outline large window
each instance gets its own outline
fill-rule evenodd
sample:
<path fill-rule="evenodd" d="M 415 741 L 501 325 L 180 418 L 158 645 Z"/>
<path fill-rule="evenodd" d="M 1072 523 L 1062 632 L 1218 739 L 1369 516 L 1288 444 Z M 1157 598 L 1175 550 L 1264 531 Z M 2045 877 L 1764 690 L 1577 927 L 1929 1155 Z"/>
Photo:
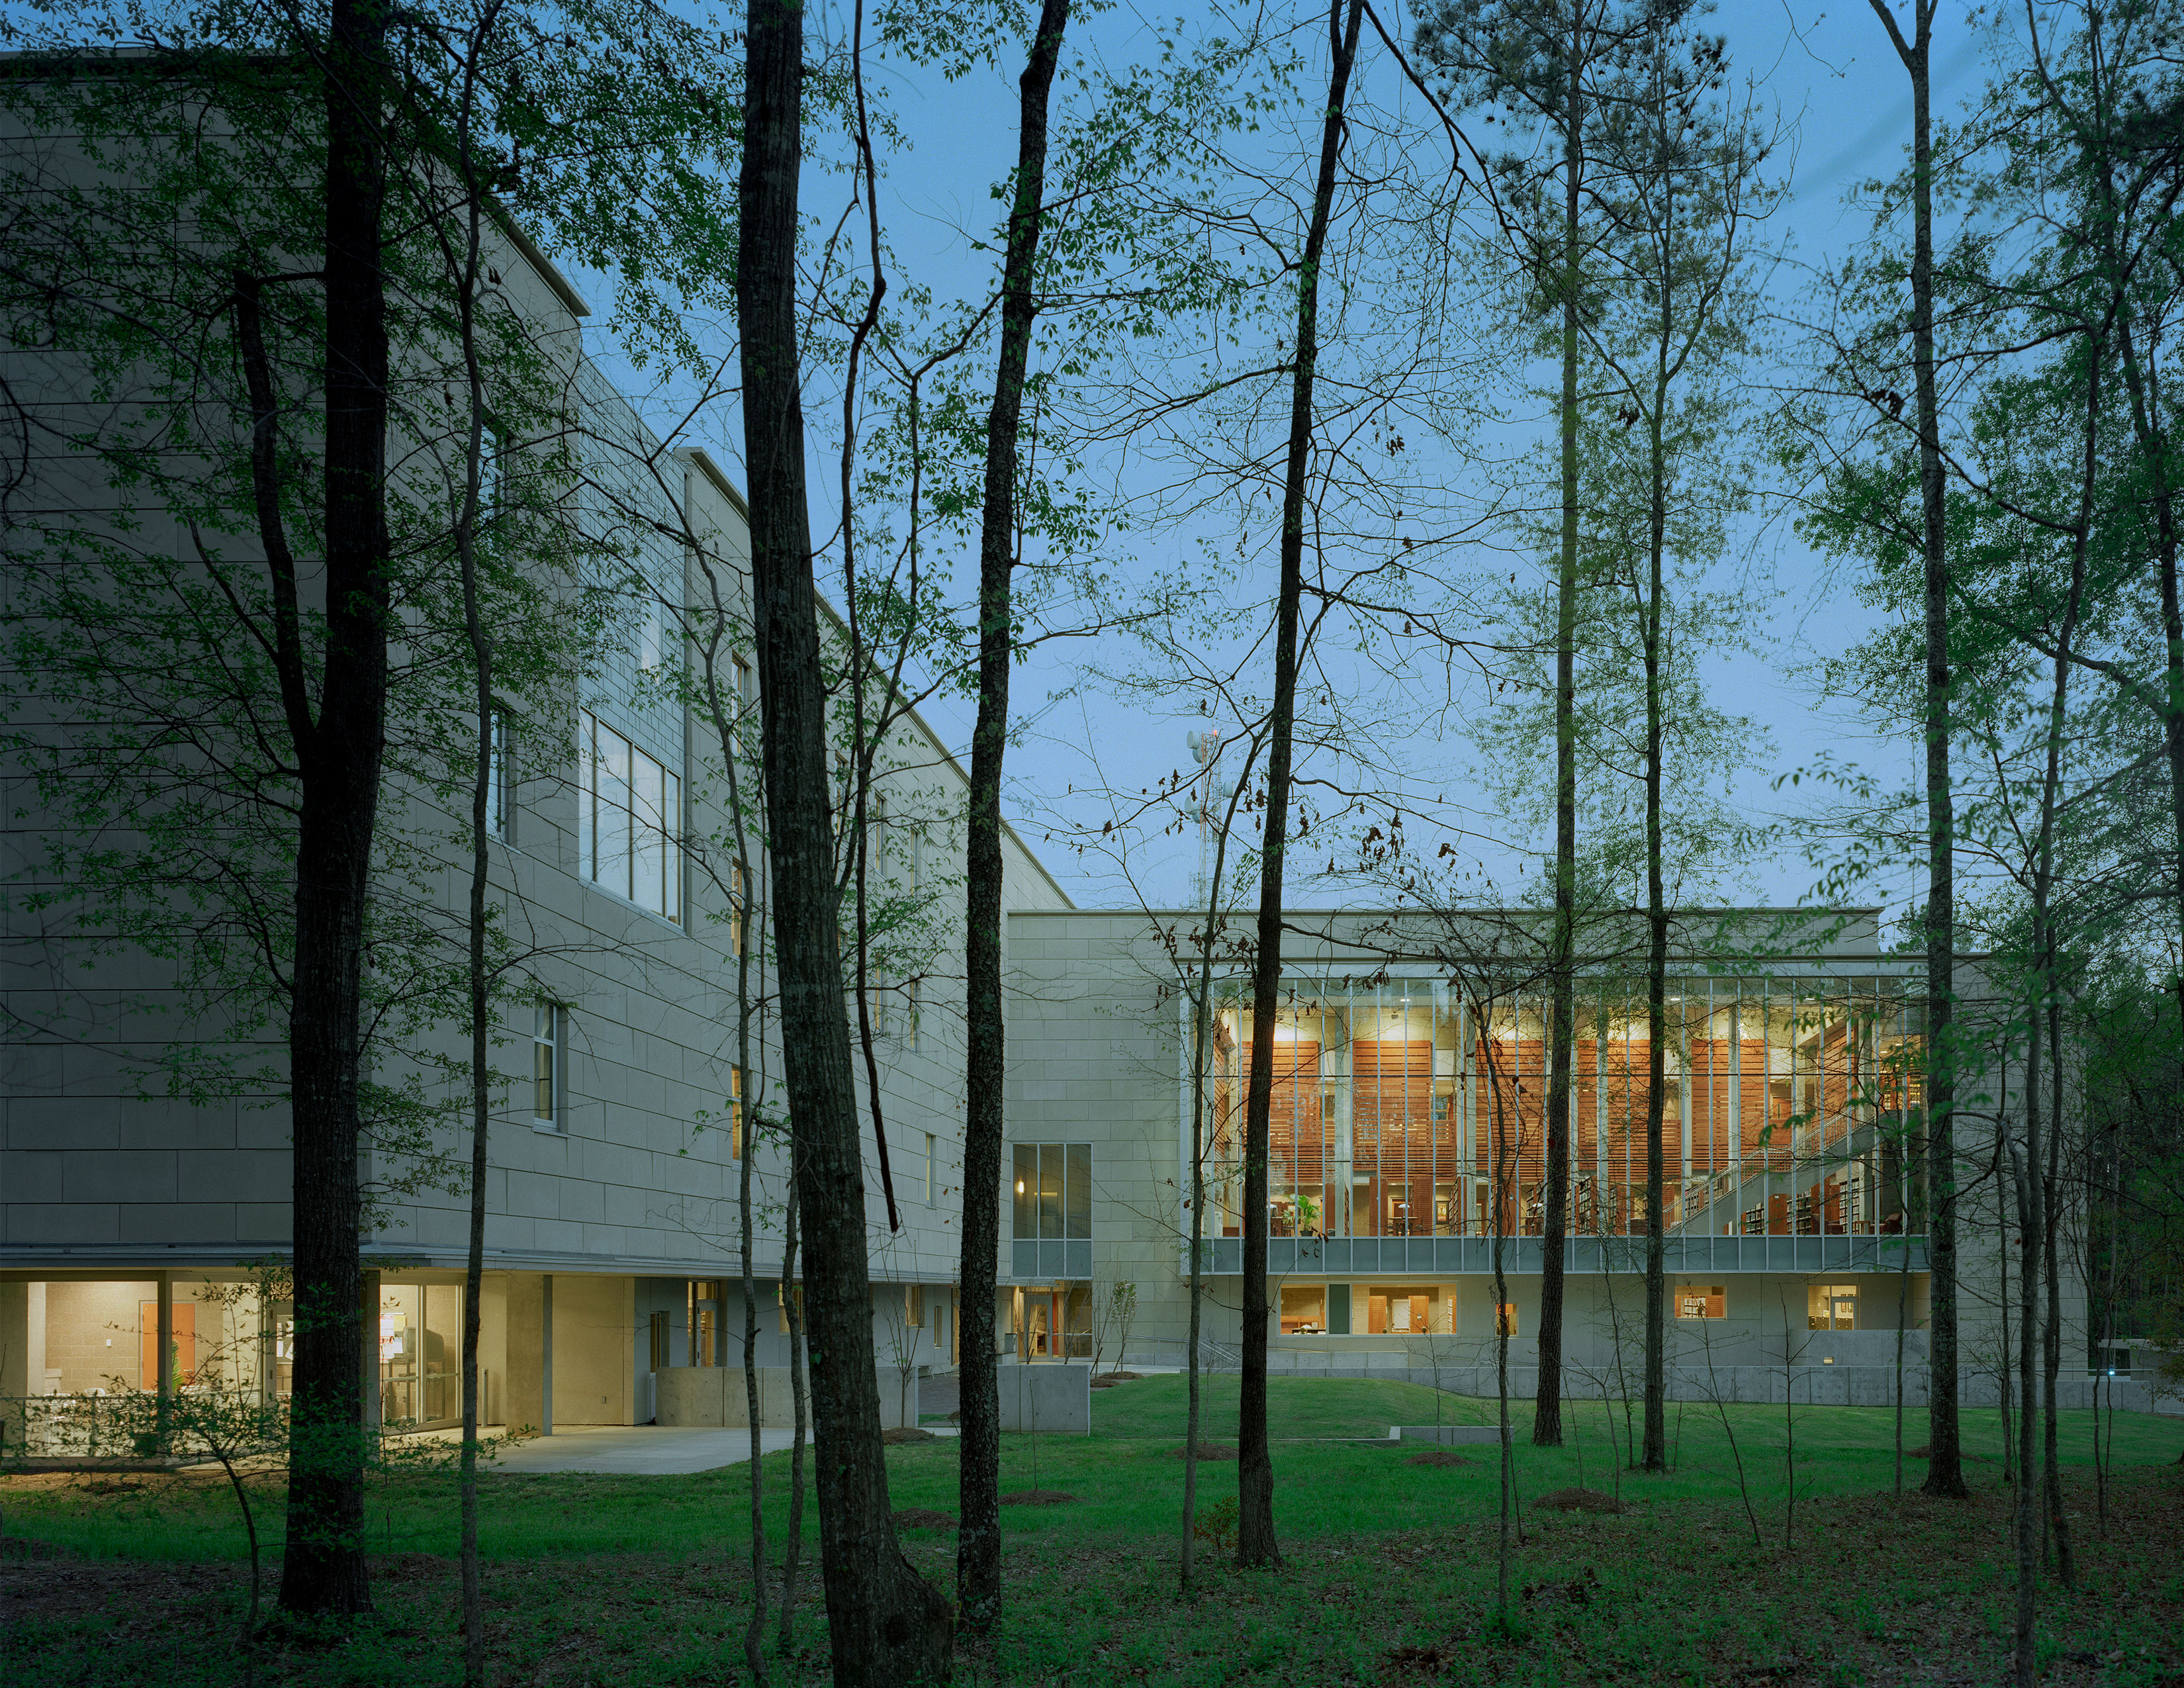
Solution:
<path fill-rule="evenodd" d="M 579 712 L 579 869 L 581 876 L 670 921 L 681 922 L 680 776 L 588 712 Z"/>
<path fill-rule="evenodd" d="M 1017 1144 L 1014 1147 L 1013 1237 L 1019 1240 L 1090 1240 L 1091 1235 L 1092 1150 L 1089 1144 Z"/>
<path fill-rule="evenodd" d="M 1272 1033 L 1267 1233 L 1296 1243 L 1279 1256 L 1302 1262 L 1323 1239 L 1404 1240 L 1543 1233 L 1550 1138 L 1568 1145 L 1568 1228 L 1580 1238 L 1640 1236 L 1646 1231 L 1648 1138 L 1657 1126 L 1664 1171 L 1661 1222 L 1674 1238 L 1895 1235 L 1919 1229 L 1923 1206 L 1915 1141 L 1923 1095 L 1923 1015 L 1910 973 L 1892 961 L 1869 974 L 1841 978 L 1672 978 L 1659 1050 L 1641 981 L 1606 977 L 1588 982 L 1573 1045 L 1566 1111 L 1548 1119 L 1551 1006 L 1522 992 L 1475 998 L 1436 978 L 1390 976 L 1368 985 L 1294 978 Z M 1244 1128 L 1254 1025 L 1241 993 L 1220 1006 L 1208 1050 L 1206 1110 L 1207 1234 L 1240 1239 Z"/>

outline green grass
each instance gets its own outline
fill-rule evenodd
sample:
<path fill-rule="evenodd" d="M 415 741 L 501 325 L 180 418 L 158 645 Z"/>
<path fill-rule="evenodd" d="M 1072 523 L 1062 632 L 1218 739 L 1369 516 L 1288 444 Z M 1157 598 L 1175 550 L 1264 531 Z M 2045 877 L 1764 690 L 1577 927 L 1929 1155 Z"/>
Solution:
<path fill-rule="evenodd" d="M 1602 1405 L 1570 1403 L 1563 1449 L 1515 1445 L 1524 1529 L 1512 1554 L 1509 1628 L 1497 1616 L 1498 1451 L 1459 1449 L 1477 1463 L 1444 1469 L 1410 1464 L 1418 1450 L 1341 1439 L 1434 1418 L 1428 1391 L 1367 1380 L 1273 1380 L 1279 1570 L 1242 1572 L 1208 1546 L 1194 1591 L 1177 1588 L 1183 1383 L 1161 1377 L 1097 1394 L 1094 1436 L 1003 1438 L 1003 1490 L 1063 1490 L 1074 1504 L 1004 1508 L 1006 1614 L 992 1636 L 958 1646 L 959 1683 L 1046 1688 L 1209 1688 L 1225 1684 L 1674 1684 L 1994 1682 L 2005 1676 L 2010 1603 L 2009 1496 L 2001 1490 L 1997 1415 L 1967 1418 L 1971 1499 L 1935 1502 L 1915 1493 L 1924 1462 L 1907 1462 L 1907 1495 L 1894 1496 L 1892 1412 L 1799 1407 L 1792 1465 L 1780 1407 L 1731 1407 L 1728 1423 L 1744 1459 L 1750 1515 L 1719 1416 L 1691 1405 L 1669 1412 L 1674 1473 L 1651 1478 L 1615 1469 Z M 503 1688 L 696 1688 L 742 1680 L 740 1628 L 749 1606 L 746 1468 L 675 1477 L 488 1474 L 482 1501 L 492 1669 Z M 189 1474 L 0 1479 L 7 1532 L 71 1549 L 64 1557 L 0 1565 L 0 1680 L 13 1688 L 225 1688 L 242 1680 L 233 1642 L 243 1603 L 242 1535 L 224 1482 Z M 2118 1415 L 2108 1530 L 2093 1518 L 2089 1414 L 2062 1418 L 2067 1488 L 2083 1567 L 2075 1595 L 2043 1580 L 2039 1600 L 2050 1682 L 2171 1688 L 2184 1678 L 2184 1422 Z M 256 1680 L 294 1688 L 452 1688 L 459 1680 L 452 1475 L 399 1467 L 372 1475 L 366 1512 L 377 1614 L 334 1633 L 276 1625 L 265 1640 Z M 827 1679 L 814 1517 L 807 1512 L 797 1645 L 766 1650 L 777 1688 L 816 1688 Z M 958 1450 L 948 1440 L 888 1451 L 894 1505 L 955 1512 Z M 901 1533 L 905 1554 L 940 1586 L 952 1586 L 953 1536 L 924 1528 Z M 1535 1503 L 1580 1479 L 1628 1503 L 1620 1516 L 1557 1515 Z M 787 1457 L 762 1462 L 774 1564 L 779 1566 Z M 1234 1439 L 1234 1379 L 1210 1379 L 1206 1435 Z M 280 1490 L 276 1473 L 254 1480 L 276 1570 Z M 1234 1496 L 1234 1462 L 1201 1467 L 1205 1503 Z M 1443 1419 L 1486 1419 L 1494 1403 L 1444 1397 Z M 1924 1440 L 1925 1415 L 1911 1414 L 1907 1440 Z"/>
<path fill-rule="evenodd" d="M 1403 1449 L 1340 1440 L 1384 1435 L 1389 1424 L 1435 1423 L 1433 1391 L 1410 1384 L 1353 1379 L 1273 1379 L 1268 1390 L 1279 1529 L 1286 1538 L 1323 1540 L 1362 1529 L 1429 1528 L 1499 1514 L 1498 1475 L 1493 1446 L 1462 1449 L 1477 1465 L 1441 1471 L 1410 1466 Z M 1004 1435 L 1002 1489 L 1056 1489 L 1078 1496 L 1075 1506 L 1008 1509 L 1004 1525 L 1011 1536 L 1072 1548 L 1119 1546 L 1173 1529 L 1181 1503 L 1185 1381 L 1162 1375 L 1095 1393 L 1091 1437 Z M 683 1477 L 489 1474 L 480 1540 L 488 1557 L 510 1560 L 639 1552 L 699 1552 L 746 1538 L 749 1479 L 741 1466 Z M 1736 1468 L 1739 1453 L 1753 1508 L 1779 1516 L 1789 1493 L 1786 1427 L 1780 1407 L 1730 1406 L 1727 1432 L 1714 1408 L 1670 1403 L 1669 1422 L 1674 1470 L 1664 1478 L 1621 1473 L 1610 1446 L 1624 1450 L 1623 1414 L 1582 1401 L 1565 1403 L 1565 1446 L 1540 1449 L 1529 1444 L 1529 1402 L 1512 1410 L 1519 1499 L 1583 1483 L 1649 1508 L 1696 1501 L 1742 1509 Z M 248 1540 L 225 1482 L 198 1474 L 78 1482 L 11 1479 L 6 1528 L 92 1557 L 197 1561 L 244 1558 Z M 1797 1407 L 1794 1418 L 1797 1499 L 1875 1493 L 1893 1488 L 1893 1412 L 1885 1408 Z M 380 1553 L 443 1552 L 456 1526 L 454 1478 L 446 1469 L 398 1469 L 372 1477 L 365 1511 L 371 1548 Z M 944 1440 L 889 1450 L 891 1491 L 895 1507 L 956 1510 L 956 1443 Z M 2122 1467 L 2168 1463 L 2184 1451 L 2184 1421 L 2117 1414 L 2114 1456 Z M 1991 1487 L 2000 1480 L 2000 1422 L 1993 1412 L 1969 1414 L 1964 1425 L 1972 1481 Z M 1210 1441 L 1234 1438 L 1236 1380 L 1207 1379 L 1203 1432 Z M 2062 1458 L 2068 1468 L 2091 1467 L 2091 1412 L 2064 1412 L 2059 1423 Z M 785 1530 L 788 1456 L 762 1462 L 769 1531 Z M 277 1473 L 257 1479 L 261 1535 L 277 1553 L 281 1523 Z M 1443 1396 L 1442 1422 L 1485 1423 L 1495 1415 L 1492 1400 Z M 1233 1461 L 1202 1463 L 1200 1491 L 1210 1500 L 1235 1493 Z M 1906 1415 L 1907 1446 L 1925 1442 L 1925 1416 Z M 1923 1481 L 1925 1462 L 1906 1459 L 1906 1486 Z"/>
<path fill-rule="evenodd" d="M 1385 1436 L 1390 1425 L 1454 1422 L 1485 1423 L 1494 1419 L 1496 1404 L 1443 1393 L 1419 1384 L 1389 1380 L 1273 1377 L 1268 1383 L 1269 1436 L 1277 1440 Z M 1188 1407 L 1188 1380 L 1181 1374 L 1161 1374 L 1091 1394 L 1093 1433 L 1129 1437 L 1184 1437 Z M 1240 1379 L 1226 1373 L 1201 1378 L 1202 1433 L 1211 1439 L 1233 1436 L 1238 1408 Z"/>

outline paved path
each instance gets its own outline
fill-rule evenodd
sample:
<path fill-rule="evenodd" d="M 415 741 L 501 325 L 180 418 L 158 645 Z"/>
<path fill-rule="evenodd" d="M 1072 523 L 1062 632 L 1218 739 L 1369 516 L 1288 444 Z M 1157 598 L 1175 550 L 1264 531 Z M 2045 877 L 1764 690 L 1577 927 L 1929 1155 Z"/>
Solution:
<path fill-rule="evenodd" d="M 649 1426 L 571 1427 L 502 1448 L 491 1469 L 515 1474 L 582 1473 L 609 1474 L 678 1474 L 700 1472 L 745 1462 L 749 1456 L 749 1433 L 744 1429 L 668 1428 Z M 791 1429 L 764 1429 L 760 1431 L 762 1451 L 770 1453 L 789 1449 L 794 1440 Z"/>
<path fill-rule="evenodd" d="M 918 1382 L 918 1412 L 920 1415 L 955 1413 L 960 1408 L 960 1379 L 957 1373 L 926 1376 Z"/>

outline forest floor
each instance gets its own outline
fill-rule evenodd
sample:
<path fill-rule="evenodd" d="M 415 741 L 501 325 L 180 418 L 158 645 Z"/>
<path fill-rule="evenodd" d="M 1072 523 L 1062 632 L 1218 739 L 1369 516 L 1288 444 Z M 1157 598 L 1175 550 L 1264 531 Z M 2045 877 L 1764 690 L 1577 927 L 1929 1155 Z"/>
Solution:
<path fill-rule="evenodd" d="M 1370 1443 L 1392 1423 L 1484 1422 L 1495 1405 L 1363 1380 L 1273 1380 L 1279 1569 L 1238 1572 L 1219 1535 L 1236 1496 L 1233 1461 L 1201 1466 L 1201 1505 L 1212 1517 L 1195 1594 L 1177 1591 L 1182 1379 L 1152 1378 L 1097 1394 L 1092 1437 L 1005 1437 L 1003 1490 L 1046 1490 L 1074 1500 L 1006 1507 L 1007 1611 L 991 1637 L 958 1645 L 957 1681 L 980 1684 L 1996 1684 L 2006 1679 L 2014 1588 L 1996 1413 L 1967 1419 L 1970 1499 L 1936 1502 L 1916 1493 L 1925 1462 L 1909 1459 L 1897 1497 L 1893 1414 L 1856 1408 L 1670 1407 L 1671 1475 L 1647 1479 L 1624 1469 L 1621 1407 L 1572 1406 L 1561 1450 L 1516 1446 L 1507 1623 L 1500 1618 L 1501 1490 L 1496 1449 Z M 678 1478 L 489 1474 L 484 1480 L 485 1581 L 494 1683 L 572 1688 L 738 1683 L 749 1601 L 747 1467 Z M 238 1684 L 248 1569 L 234 1496 L 215 1473 L 0 1478 L 0 1680 L 13 1688 Z M 2078 1568 L 2075 1593 L 2048 1576 L 2038 1591 L 2044 1682 L 2184 1687 L 2184 1423 L 2117 1414 L 2103 1524 L 2092 1467 L 2091 1414 L 2064 1414 L 2061 1440 Z M 255 1646 L 259 1683 L 429 1688 L 460 1680 L 452 1480 L 443 1469 L 397 1468 L 373 1477 L 368 1510 L 376 1615 L 337 1635 L 269 1623 Z M 956 1444 L 943 1440 L 889 1448 L 890 1485 L 910 1558 L 944 1587 L 952 1583 Z M 766 1652 L 775 1683 L 828 1680 L 809 1512 L 794 1638 L 786 1650 L 769 1623 Z M 761 1462 L 777 1602 L 788 1462 Z M 279 1474 L 253 1495 L 267 1543 L 267 1594 L 278 1574 Z M 1206 1436 L 1234 1439 L 1234 1379 L 1210 1379 Z M 1582 1489 L 1602 1511 L 1555 1511 L 1552 1501 Z M 1924 1414 L 1912 1415 L 1905 1441 L 1924 1443 Z"/>

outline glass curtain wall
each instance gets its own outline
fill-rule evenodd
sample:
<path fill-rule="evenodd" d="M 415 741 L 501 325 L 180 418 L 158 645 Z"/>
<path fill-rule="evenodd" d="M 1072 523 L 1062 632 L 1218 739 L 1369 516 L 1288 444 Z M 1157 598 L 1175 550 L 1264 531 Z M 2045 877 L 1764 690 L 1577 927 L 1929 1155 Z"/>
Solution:
<path fill-rule="evenodd" d="M 1548 1052 L 1545 1000 L 1534 996 L 1468 1000 L 1438 980 L 1396 980 L 1294 996 L 1276 1023 L 1270 1108 L 1270 1234 L 1276 1237 L 1416 1237 L 1540 1234 L 1544 1223 Z M 1670 981 L 1659 1111 L 1665 1228 L 1686 1235 L 1897 1234 L 1916 1228 L 1917 1155 L 1906 1152 L 1917 1129 L 1923 1060 L 1922 1007 L 1893 979 L 1873 977 L 1822 981 L 1686 978 Z M 1653 1109 L 1644 982 L 1592 980 L 1582 989 L 1568 1117 L 1574 1234 L 1630 1237 L 1646 1230 L 1646 1128 Z M 1207 1106 L 1208 1235 L 1240 1235 L 1245 1087 L 1252 1017 L 1232 1000 L 1215 1022 Z"/>

